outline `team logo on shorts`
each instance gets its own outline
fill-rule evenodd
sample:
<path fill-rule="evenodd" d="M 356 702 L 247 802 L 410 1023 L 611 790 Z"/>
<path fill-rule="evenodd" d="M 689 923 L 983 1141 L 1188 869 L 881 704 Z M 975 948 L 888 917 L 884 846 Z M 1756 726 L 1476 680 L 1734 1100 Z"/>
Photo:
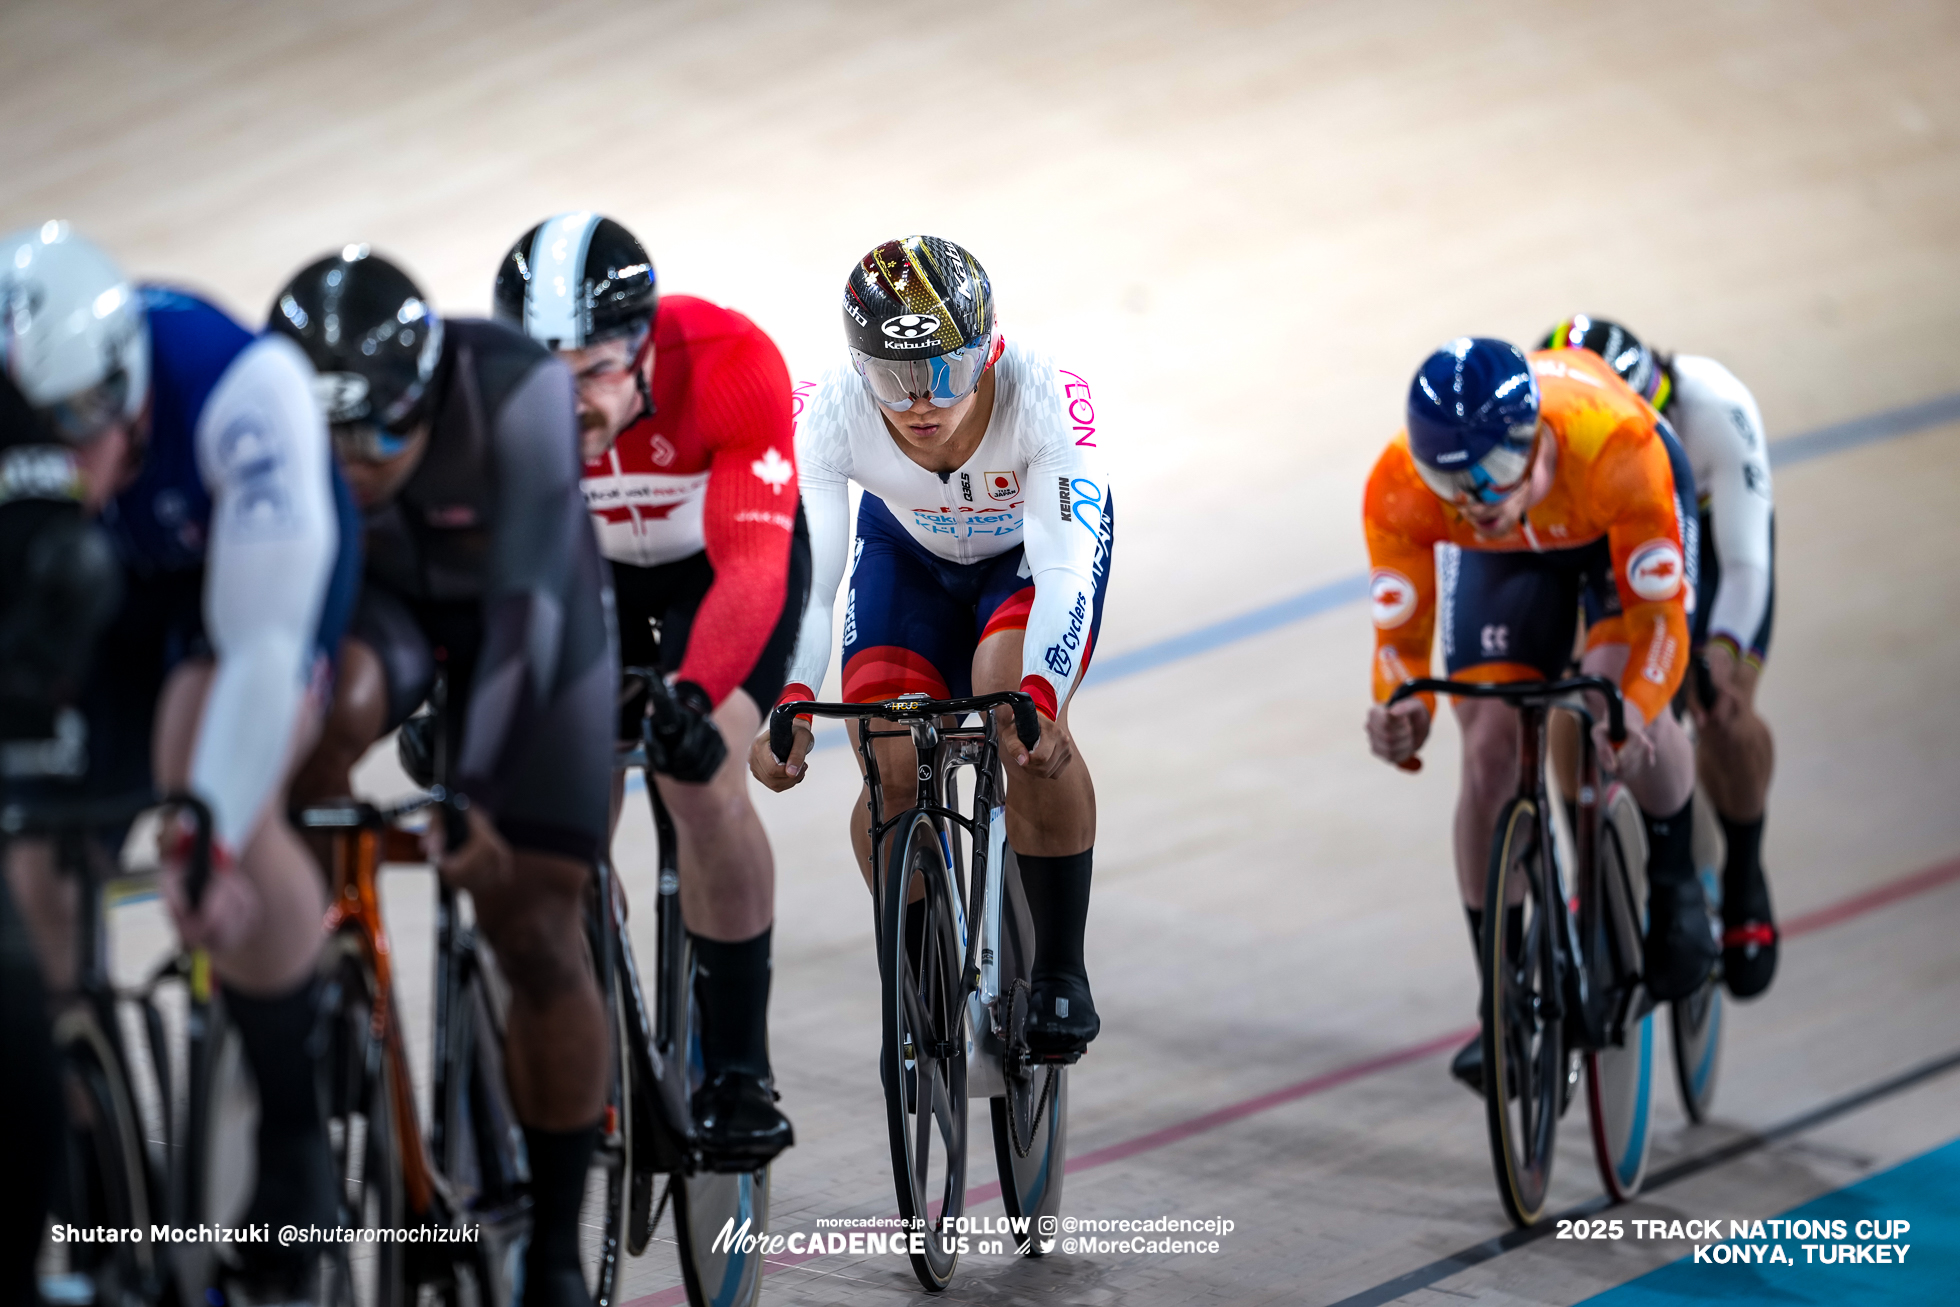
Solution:
<path fill-rule="evenodd" d="M 1005 501 L 1013 499 L 1020 491 L 1018 475 L 1015 471 L 989 471 L 984 473 L 984 481 L 990 498 L 997 501 Z"/>
<path fill-rule="evenodd" d="M 1414 613 L 1417 602 L 1416 588 L 1407 577 L 1391 569 L 1376 569 L 1371 575 L 1371 601 L 1373 622 L 1380 629 L 1392 629 L 1401 625 Z"/>
<path fill-rule="evenodd" d="M 903 314 L 886 319 L 881 325 L 881 330 L 886 336 L 901 340 L 914 340 L 930 336 L 938 331 L 941 322 L 936 316 L 929 314 Z"/>
<path fill-rule="evenodd" d="M 1627 564 L 1628 587 L 1640 598 L 1652 602 L 1664 601 L 1675 596 L 1680 590 L 1684 574 L 1683 558 L 1679 548 L 1671 540 L 1650 541 L 1634 551 Z"/>

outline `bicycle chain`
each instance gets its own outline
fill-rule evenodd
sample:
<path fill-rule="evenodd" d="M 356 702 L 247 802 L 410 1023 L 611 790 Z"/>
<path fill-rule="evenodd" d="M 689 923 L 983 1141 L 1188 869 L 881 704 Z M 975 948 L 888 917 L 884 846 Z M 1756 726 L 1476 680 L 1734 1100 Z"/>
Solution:
<path fill-rule="evenodd" d="M 1009 1123 L 1010 1141 L 1017 1157 L 1025 1159 L 1033 1149 L 1042 1119 L 1050 1104 L 1059 1073 L 1050 1065 L 1034 1109 L 1030 1116 L 1027 1138 L 1022 1136 L 1012 1083 L 1033 1067 L 1025 1040 L 1025 1028 L 1029 999 L 1029 986 L 1025 980 L 1017 978 L 1011 985 L 1008 997 L 1008 1027 L 1003 1069 L 1009 1082 L 1005 1107 Z"/>

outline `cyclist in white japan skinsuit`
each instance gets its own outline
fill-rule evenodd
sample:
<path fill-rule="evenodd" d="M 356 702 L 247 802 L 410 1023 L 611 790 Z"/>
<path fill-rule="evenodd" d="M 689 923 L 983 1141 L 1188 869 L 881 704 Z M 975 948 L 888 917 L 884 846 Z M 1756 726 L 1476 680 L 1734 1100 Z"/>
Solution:
<path fill-rule="evenodd" d="M 1745 998 L 1766 990 L 1774 973 L 1778 938 L 1759 856 L 1767 790 L 1774 762 L 1772 734 L 1754 707 L 1756 687 L 1771 638 L 1774 606 L 1774 523 L 1771 473 L 1761 413 L 1751 391 L 1724 366 L 1711 358 L 1683 355 L 1658 357 L 1620 324 L 1577 314 L 1551 330 L 1546 346 L 1590 349 L 1599 354 L 1673 425 L 1690 463 L 1700 495 L 1701 525 L 1698 594 L 1692 621 L 1696 681 L 1685 694 L 1698 724 L 1698 775 L 1723 825 L 1728 852 L 1724 875 L 1724 975 L 1731 992 Z"/>
<path fill-rule="evenodd" d="M 1040 744 L 1024 752 L 1007 732 L 1009 841 L 1017 853 L 1038 939 L 1028 1039 L 1037 1052 L 1064 1058 L 1079 1053 L 1099 1029 L 1082 959 L 1094 832 L 1094 786 L 1068 732 L 1067 703 L 1092 654 L 1106 588 L 1114 527 L 1109 484 L 1095 466 L 1093 419 L 1089 383 L 1026 345 L 1004 342 L 995 325 L 987 276 L 973 257 L 948 241 L 914 237 L 879 246 L 853 270 L 843 306 L 855 367 L 833 370 L 810 400 L 798 425 L 797 456 L 812 544 L 813 584 L 782 702 L 814 698 L 829 661 L 835 593 L 846 568 L 848 481 L 863 485 L 842 643 L 844 700 L 867 703 L 915 692 L 941 699 L 1017 688 L 1032 696 L 1044 720 Z M 800 782 L 812 736 L 800 723 L 787 764 L 777 765 L 762 738 L 751 752 L 752 770 L 774 790 Z M 863 802 L 853 810 L 853 839 L 868 880 L 870 848 Z M 880 760 L 888 775 L 910 770 L 909 745 Z"/>

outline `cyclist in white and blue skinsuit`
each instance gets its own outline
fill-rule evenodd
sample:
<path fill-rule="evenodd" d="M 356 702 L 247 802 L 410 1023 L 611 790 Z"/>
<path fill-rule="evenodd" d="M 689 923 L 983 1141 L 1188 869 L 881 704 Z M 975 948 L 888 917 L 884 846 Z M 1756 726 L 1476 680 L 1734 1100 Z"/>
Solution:
<path fill-rule="evenodd" d="M 1778 935 L 1760 855 L 1767 793 L 1774 762 L 1773 736 L 1755 706 L 1756 687 L 1770 642 L 1774 612 L 1774 508 L 1769 456 L 1760 409 L 1748 388 L 1715 359 L 1681 354 L 1658 356 L 1620 323 L 1576 314 L 1549 332 L 1547 348 L 1584 348 L 1598 354 L 1675 427 L 1700 491 L 1700 558 L 1692 630 L 1695 664 L 1685 696 L 1698 724 L 1697 771 L 1725 831 L 1723 967 L 1726 986 L 1739 998 L 1760 994 L 1770 985 L 1777 962 Z"/>
<path fill-rule="evenodd" d="M 285 818 L 285 782 L 317 730 L 329 661 L 351 608 L 359 573 L 359 524 L 333 465 L 308 363 L 291 342 L 252 334 L 202 298 L 161 287 L 131 285 L 102 253 L 55 221 L 0 241 L 0 298 L 13 310 L 0 347 L 7 371 L 72 456 L 80 495 L 115 543 L 124 591 L 80 696 L 89 727 L 86 792 L 107 796 L 144 788 L 191 789 L 213 812 L 217 871 L 196 912 L 166 883 L 182 934 L 207 947 L 260 1090 L 259 1181 L 248 1218 L 257 1222 L 334 1224 L 337 1218 L 331 1159 L 316 1099 L 310 1042 L 325 893 L 322 873 Z M 10 867 L 56 996 L 75 982 L 61 891 L 44 864 Z M 308 1263 L 302 1254 L 259 1245 L 241 1248 L 248 1280 L 291 1298 Z"/>
<path fill-rule="evenodd" d="M 1094 654 L 1115 533 L 1110 483 L 1097 466 L 1090 387 L 1079 375 L 998 331 L 987 275 L 969 252 L 937 237 L 909 237 L 879 245 L 859 262 L 846 286 L 842 314 L 852 363 L 829 374 L 799 419 L 797 458 L 813 553 L 812 585 L 783 701 L 814 698 L 831 654 L 833 600 L 850 557 L 850 591 L 841 646 L 844 700 L 862 704 L 918 692 L 937 699 L 1018 689 L 1030 696 L 1041 718 L 1041 741 L 1030 751 L 1003 734 L 1008 841 L 1015 850 L 1037 937 L 1026 1036 L 1036 1055 L 1073 1061 L 1100 1032 L 1083 955 L 1096 826 L 1093 781 L 1070 732 L 1068 702 Z M 813 736 L 799 722 L 788 761 L 777 765 L 763 736 L 751 750 L 751 772 L 773 791 L 800 783 Z M 871 879 L 864 798 L 854 808 L 853 837 L 862 871 Z M 879 756 L 882 775 L 910 770 L 910 744 Z M 851 479 L 864 488 L 853 542 L 846 502 Z"/>

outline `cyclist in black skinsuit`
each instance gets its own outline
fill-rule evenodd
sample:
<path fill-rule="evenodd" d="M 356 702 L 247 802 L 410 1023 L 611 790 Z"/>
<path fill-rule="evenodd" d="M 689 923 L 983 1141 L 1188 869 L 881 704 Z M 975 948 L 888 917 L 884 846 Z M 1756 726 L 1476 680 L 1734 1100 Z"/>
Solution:
<path fill-rule="evenodd" d="M 582 905 L 592 866 L 606 846 L 618 667 L 609 588 L 580 489 L 572 377 L 541 345 L 488 321 L 440 321 L 410 280 L 386 261 L 356 246 L 302 269 L 275 301 L 269 327 L 296 339 L 322 375 L 321 394 L 340 464 L 367 517 L 365 589 L 345 644 L 335 702 L 318 751 L 294 788 L 311 796 L 346 794 L 351 763 L 427 697 L 439 663 L 446 668 L 452 785 L 470 798 L 470 839 L 437 863 L 444 880 L 472 892 L 478 920 L 512 986 L 505 1064 L 532 1171 L 533 1227 L 524 1276 L 525 1304 L 589 1303 L 577 1260 L 578 1209 L 602 1111 L 608 1049 L 602 1003 L 583 945 Z"/>

